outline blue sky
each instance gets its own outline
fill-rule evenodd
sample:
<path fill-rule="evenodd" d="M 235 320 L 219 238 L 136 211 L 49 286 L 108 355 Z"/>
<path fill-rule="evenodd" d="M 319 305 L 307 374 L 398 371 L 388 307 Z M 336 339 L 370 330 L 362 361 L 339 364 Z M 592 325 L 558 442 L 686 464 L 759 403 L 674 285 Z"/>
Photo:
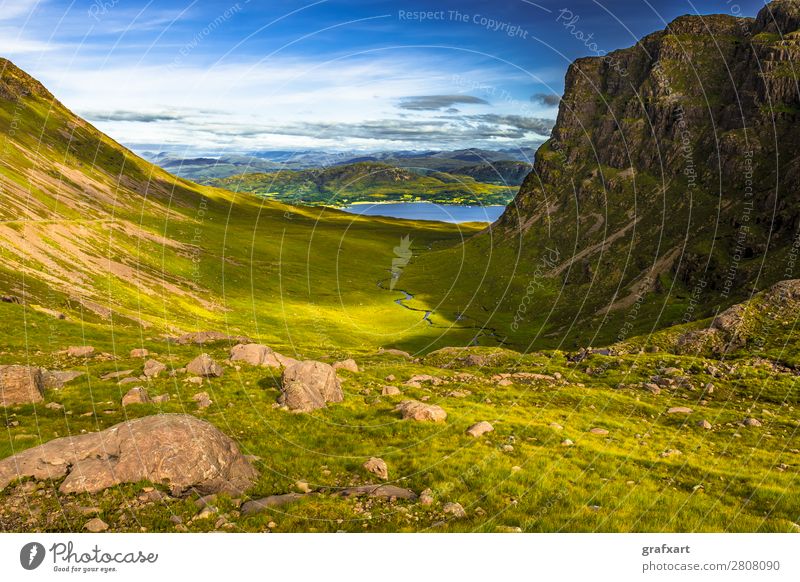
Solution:
<path fill-rule="evenodd" d="M 339 0 L 295 1 L 104 0 L 64 1 L 0 0 L 0 43 L 6 56 L 47 85 L 67 106 L 122 143 L 138 151 L 176 149 L 198 152 L 241 152 L 270 149 L 383 150 L 411 149 L 506 148 L 537 145 L 545 138 L 556 113 L 567 65 L 575 58 L 626 47 L 680 15 L 722 13 L 753 17 L 764 2 L 745 0 L 652 0 L 636 1 L 550 0 L 372 1 Z"/>

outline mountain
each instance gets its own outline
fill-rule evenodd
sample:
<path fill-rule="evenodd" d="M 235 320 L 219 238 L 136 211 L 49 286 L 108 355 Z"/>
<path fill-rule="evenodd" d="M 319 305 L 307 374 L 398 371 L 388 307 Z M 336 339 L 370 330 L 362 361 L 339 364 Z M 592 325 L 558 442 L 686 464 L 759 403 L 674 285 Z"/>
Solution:
<path fill-rule="evenodd" d="M 596 342 L 709 316 L 779 280 L 797 276 L 797 238 L 800 225 L 800 133 L 797 129 L 800 118 L 800 3 L 780 0 L 766 5 L 754 19 L 721 15 L 680 17 L 633 46 L 602 57 L 580 58 L 569 67 L 553 135 L 536 153 L 534 169 L 523 184 L 515 200 L 489 233 L 468 242 L 465 251 L 446 251 L 421 259 L 420 271 L 464 261 L 487 276 L 477 281 L 465 280 L 469 273 L 450 272 L 450 297 L 426 296 L 426 300 L 485 319 L 488 315 L 517 342 Z M 540 308 L 520 314 L 520 301 L 532 294 Z"/>
<path fill-rule="evenodd" d="M 215 180 L 211 184 L 237 192 L 247 192 L 289 203 L 336 206 L 357 202 L 412 201 L 422 200 L 442 204 L 507 204 L 516 195 L 516 188 L 506 185 L 483 183 L 468 175 L 456 175 L 434 171 L 421 173 L 379 162 L 360 162 L 318 169 L 302 170 L 285 170 L 269 173 L 248 173 Z M 492 178 L 490 169 L 483 169 L 474 172 L 482 177 Z M 499 169 L 494 176 L 494 181 L 498 180 Z"/>

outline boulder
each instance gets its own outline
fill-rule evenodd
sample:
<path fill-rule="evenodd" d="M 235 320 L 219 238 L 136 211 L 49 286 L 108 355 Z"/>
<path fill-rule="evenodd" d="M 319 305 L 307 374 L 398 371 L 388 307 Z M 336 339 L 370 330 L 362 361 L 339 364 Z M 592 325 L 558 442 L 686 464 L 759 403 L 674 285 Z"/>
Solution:
<path fill-rule="evenodd" d="M 240 344 L 233 347 L 230 352 L 230 361 L 236 361 L 243 362 L 253 366 L 271 367 L 280 368 L 281 364 L 274 351 L 266 345 L 250 343 L 252 344 Z"/>
<path fill-rule="evenodd" d="M 305 496 L 299 493 L 286 493 L 288 494 L 274 495 L 254 500 L 247 501 L 242 505 L 240 510 L 243 515 L 250 515 L 263 512 L 269 508 L 279 507 L 297 501 Z"/>
<path fill-rule="evenodd" d="M 713 428 L 711 423 L 708 420 L 704 419 L 697 423 L 697 426 L 704 429 L 709 430 Z"/>
<path fill-rule="evenodd" d="M 43 398 L 44 382 L 40 368 L 20 365 L 0 366 L 0 406 L 8 406 L 41 402 Z"/>
<path fill-rule="evenodd" d="M 288 368 L 297 364 L 301 361 L 291 357 L 285 356 L 277 352 L 274 352 L 275 357 L 278 361 L 281 367 Z"/>
<path fill-rule="evenodd" d="M 355 360 L 351 359 L 345 359 L 345 360 L 334 363 L 332 367 L 336 370 L 340 369 L 345 370 L 356 373 L 361 372 Z"/>
<path fill-rule="evenodd" d="M 743 424 L 748 427 L 758 427 L 762 426 L 762 422 L 754 418 L 747 418 L 743 420 Z"/>
<path fill-rule="evenodd" d="M 144 363 L 143 373 L 145 377 L 149 378 L 153 378 L 157 377 L 160 373 L 167 370 L 167 366 L 159 361 L 153 359 L 149 359 Z"/>
<path fill-rule="evenodd" d="M 335 371 L 330 365 L 315 361 L 305 361 L 296 364 L 284 370 L 282 377 L 282 391 L 278 402 L 292 410 L 301 411 L 309 411 L 324 407 L 329 402 L 340 402 L 344 399 L 340 383 Z"/>
<path fill-rule="evenodd" d="M 398 387 L 394 386 L 387 385 L 382 388 L 381 394 L 385 396 L 389 396 L 398 395 L 402 393 Z"/>
<path fill-rule="evenodd" d="M 102 380 L 110 380 L 122 378 L 129 376 L 133 374 L 134 370 L 123 370 L 119 371 L 111 372 L 101 375 L 100 378 Z"/>
<path fill-rule="evenodd" d="M 407 359 L 411 359 L 413 357 L 408 352 L 397 349 L 391 348 L 389 349 L 379 348 L 378 353 L 381 354 L 385 354 L 397 356 L 402 357 Z"/>
<path fill-rule="evenodd" d="M 367 471 L 375 475 L 382 480 L 388 480 L 389 477 L 388 472 L 388 467 L 385 461 L 380 458 L 372 457 L 363 464 L 363 468 Z"/>
<path fill-rule="evenodd" d="M 218 377 L 222 375 L 222 367 L 217 363 L 207 354 L 203 353 L 190 362 L 186 367 L 187 373 L 195 376 L 204 377 Z"/>
<path fill-rule="evenodd" d="M 108 530 L 109 525 L 99 518 L 93 518 L 84 525 L 85 530 L 91 533 L 99 533 Z"/>
<path fill-rule="evenodd" d="M 130 355 L 131 358 L 144 358 L 148 356 L 149 356 L 149 350 L 142 348 L 138 348 L 140 349 L 135 349 L 131 350 Z"/>
<path fill-rule="evenodd" d="M 370 485 L 351 487 L 340 490 L 336 494 L 340 496 L 348 497 L 353 496 L 363 496 L 394 499 L 416 500 L 417 496 L 415 492 L 411 490 L 392 485 L 382 484 L 384 485 Z"/>
<path fill-rule="evenodd" d="M 471 426 L 466 430 L 466 434 L 473 437 L 479 437 L 486 433 L 490 432 L 494 430 L 493 426 L 487 421 L 481 421 Z"/>
<path fill-rule="evenodd" d="M 589 433 L 600 436 L 604 436 L 609 434 L 609 431 L 606 429 L 605 429 L 597 427 L 590 429 Z"/>
<path fill-rule="evenodd" d="M 453 502 L 449 502 L 443 505 L 442 510 L 444 514 L 449 515 L 455 518 L 466 518 L 466 512 L 461 504 Z"/>
<path fill-rule="evenodd" d="M 672 407 L 667 410 L 667 414 L 690 414 L 694 411 L 688 407 L 678 406 L 676 407 Z"/>
<path fill-rule="evenodd" d="M 121 403 L 123 407 L 134 404 L 148 404 L 152 402 L 145 388 L 140 385 L 129 390 L 123 397 Z"/>
<path fill-rule="evenodd" d="M 72 357 L 87 357 L 93 355 L 95 352 L 95 348 L 91 346 L 69 346 L 66 352 L 67 356 Z"/>
<path fill-rule="evenodd" d="M 192 489 L 202 494 L 221 493 L 238 495 L 251 486 L 258 474 L 240 452 L 236 443 L 209 423 L 189 415 L 165 414 L 145 417 L 117 424 L 104 431 L 59 438 L 0 461 L 0 491 L 17 478 L 51 479 L 56 480 L 66 477 L 58 489 L 63 493 L 97 492 L 124 483 L 134 483 L 145 480 L 168 485 L 176 495 Z"/>
<path fill-rule="evenodd" d="M 400 412 L 403 419 L 409 419 L 417 421 L 426 421 L 437 422 L 446 420 L 447 414 L 441 407 L 427 404 L 413 400 L 407 400 L 398 404 L 394 410 Z"/>
<path fill-rule="evenodd" d="M 203 409 L 207 408 L 214 402 L 210 398 L 208 392 L 202 392 L 195 394 L 192 398 L 192 400 L 197 403 L 198 408 Z"/>

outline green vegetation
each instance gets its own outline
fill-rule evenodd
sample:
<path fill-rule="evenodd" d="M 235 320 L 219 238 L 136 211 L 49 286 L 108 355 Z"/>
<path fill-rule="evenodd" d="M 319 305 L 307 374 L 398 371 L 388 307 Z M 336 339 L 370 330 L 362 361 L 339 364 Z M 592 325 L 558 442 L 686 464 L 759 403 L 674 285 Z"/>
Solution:
<path fill-rule="evenodd" d="M 373 162 L 360 162 L 321 169 L 303 170 L 285 170 L 268 173 L 250 173 L 214 180 L 210 184 L 237 192 L 253 193 L 265 198 L 295 204 L 342 206 L 357 202 L 400 202 L 427 201 L 440 204 L 462 204 L 507 205 L 517 192 L 517 187 L 479 182 L 470 176 L 432 171 L 424 174 L 386 164 Z"/>

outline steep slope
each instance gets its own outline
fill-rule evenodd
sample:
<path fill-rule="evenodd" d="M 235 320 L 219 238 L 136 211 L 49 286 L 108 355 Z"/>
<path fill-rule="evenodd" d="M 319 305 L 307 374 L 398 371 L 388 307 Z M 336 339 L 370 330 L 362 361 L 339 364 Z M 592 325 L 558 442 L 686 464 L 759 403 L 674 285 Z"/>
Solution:
<path fill-rule="evenodd" d="M 284 170 L 266 173 L 248 173 L 215 180 L 210 184 L 238 192 L 248 192 L 286 202 L 337 206 L 355 202 L 408 201 L 421 200 L 439 203 L 507 204 L 516 193 L 516 188 L 505 185 L 482 183 L 471 176 L 434 172 L 423 174 L 412 170 L 377 162 L 356 163 L 309 170 Z M 497 181 L 497 171 L 493 177 Z"/>
<path fill-rule="evenodd" d="M 456 289 L 448 298 L 426 296 L 428 300 L 462 309 L 471 302 L 473 316 L 491 314 L 516 342 L 549 336 L 555 344 L 567 337 L 579 342 L 612 341 L 621 335 L 701 318 L 776 281 L 796 277 L 797 239 L 800 222 L 800 133 L 797 128 L 800 111 L 800 2 L 779 0 L 766 6 L 755 19 L 719 15 L 681 17 L 637 44 L 604 57 L 581 58 L 569 67 L 557 122 L 550 140 L 538 150 L 534 167 L 515 200 L 491 231 L 466 246 L 463 263 L 487 274 L 483 281 L 464 281 L 462 272 L 449 274 Z M 422 269 L 455 261 L 452 256 L 427 257 Z M 520 313 L 520 303 L 532 295 L 539 310 Z"/>
<path fill-rule="evenodd" d="M 83 333 L 112 343 L 121 334 L 154 336 L 207 329 L 257 337 L 297 350 L 310 346 L 320 350 L 362 345 L 371 349 L 395 342 L 410 342 L 403 347 L 427 344 L 426 336 L 435 336 L 418 314 L 392 302 L 401 295 L 383 290 L 376 283 L 388 277 L 397 244 L 404 239 L 414 239 L 413 253 L 439 243 L 456 244 L 475 228 L 368 219 L 332 210 L 293 207 L 216 188 L 200 186 L 174 176 L 141 159 L 72 113 L 38 82 L 6 60 L 0 61 L 0 297 L 0 317 L 9 338 L 6 346 L 57 352 Z"/>

